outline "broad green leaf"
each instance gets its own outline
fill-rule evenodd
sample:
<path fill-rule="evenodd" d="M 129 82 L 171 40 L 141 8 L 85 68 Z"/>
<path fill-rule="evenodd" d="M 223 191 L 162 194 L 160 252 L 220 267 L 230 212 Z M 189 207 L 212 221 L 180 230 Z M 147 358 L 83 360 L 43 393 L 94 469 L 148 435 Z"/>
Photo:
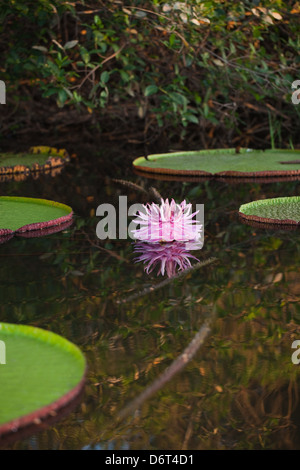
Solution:
<path fill-rule="evenodd" d="M 142 157 L 136 159 L 133 163 L 136 169 L 143 169 L 144 171 L 173 174 L 215 175 L 222 176 L 258 176 L 271 177 L 285 175 L 300 175 L 300 150 L 262 150 L 240 149 L 237 151 L 234 149 L 216 149 L 214 150 L 207 150 L 150 155 L 147 160 Z"/>
<path fill-rule="evenodd" d="M 199 122 L 198 118 L 193 114 L 185 114 L 185 116 L 184 116 L 186 120 L 193 123 L 198 124 Z"/>
<path fill-rule="evenodd" d="M 60 107 L 62 107 L 67 99 L 68 97 L 68 95 L 64 89 L 60 89 L 58 93 L 58 103 Z"/>
<path fill-rule="evenodd" d="M 89 63 L 90 59 L 90 55 L 88 51 L 83 47 L 82 47 L 80 51 L 83 62 L 87 65 Z"/>
<path fill-rule="evenodd" d="M 183 106 L 187 103 L 187 101 L 186 97 L 181 94 L 180 94 L 176 92 L 171 92 L 169 94 L 173 101 L 177 104 Z"/>
<path fill-rule="evenodd" d="M 0 419 L 0 437 L 8 432 L 14 432 L 26 425 L 33 423 L 34 419 L 44 419 L 52 410 L 52 413 L 73 399 L 78 395 L 80 386 L 82 387 L 86 366 L 85 358 L 77 346 L 60 336 L 45 330 L 30 326 L 0 323 L 0 356 L 1 396 Z"/>
<path fill-rule="evenodd" d="M 260 221 L 264 223 L 280 223 L 295 224 L 300 223 L 300 196 L 296 196 L 292 197 L 284 197 L 269 199 L 258 200 L 242 205 L 239 210 L 240 215 L 246 219 Z"/>
<path fill-rule="evenodd" d="M 10 232 L 24 232 L 32 230 L 45 229 L 71 220 L 73 215 L 71 207 L 57 202 L 42 199 L 4 196 L 0 196 L 0 235 L 4 235 Z"/>
<path fill-rule="evenodd" d="M 157 93 L 158 89 L 159 88 L 155 85 L 150 85 L 148 86 L 147 86 L 144 92 L 144 95 L 147 97 L 152 95 L 156 93 Z"/>
<path fill-rule="evenodd" d="M 42 52 L 43 52 L 47 53 L 48 51 L 48 49 L 46 47 L 37 45 L 36 46 L 32 46 L 33 49 L 38 50 Z"/>
<path fill-rule="evenodd" d="M 175 42 L 176 36 L 174 33 L 172 33 L 169 38 L 169 43 L 171 47 L 173 46 Z"/>
<path fill-rule="evenodd" d="M 73 41 L 69 41 L 64 45 L 64 49 L 70 49 L 74 47 L 78 44 L 78 40 L 71 40 Z"/>
<path fill-rule="evenodd" d="M 108 82 L 110 76 L 109 72 L 105 71 L 103 72 L 102 72 L 100 77 L 100 81 L 105 84 L 106 83 Z"/>

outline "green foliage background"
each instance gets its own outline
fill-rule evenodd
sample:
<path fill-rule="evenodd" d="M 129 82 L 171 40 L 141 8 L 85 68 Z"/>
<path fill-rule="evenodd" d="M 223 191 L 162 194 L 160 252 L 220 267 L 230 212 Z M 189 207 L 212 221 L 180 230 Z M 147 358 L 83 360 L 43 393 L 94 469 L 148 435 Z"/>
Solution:
<path fill-rule="evenodd" d="M 291 103 L 291 85 L 299 76 L 299 15 L 300 9 L 297 3 L 278 0 L 250 1 L 206 1 L 190 0 L 178 2 L 155 0 L 76 2 L 38 0 L 34 1 L 8 0 L 0 6 L 0 25 L 1 76 L 8 84 L 15 101 L 26 98 L 19 89 L 24 83 L 42 92 L 42 97 L 55 99 L 59 107 L 77 107 L 84 111 L 114 118 L 121 116 L 136 117 L 144 121 L 145 134 L 156 126 L 163 128 L 182 128 L 182 138 L 189 123 L 199 129 L 205 124 L 211 126 L 212 132 L 217 127 L 246 133 L 244 146 L 254 133 L 268 133 L 272 145 L 293 145 L 297 142 L 295 123 L 299 116 L 299 108 Z"/>

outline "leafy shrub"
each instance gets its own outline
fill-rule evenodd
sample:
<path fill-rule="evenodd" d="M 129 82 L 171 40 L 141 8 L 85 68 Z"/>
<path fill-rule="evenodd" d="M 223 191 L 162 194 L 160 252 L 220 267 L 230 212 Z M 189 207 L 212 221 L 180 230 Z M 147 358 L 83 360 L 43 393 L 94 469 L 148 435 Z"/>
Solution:
<path fill-rule="evenodd" d="M 84 1 L 73 3 L 57 0 L 50 1 L 43 0 L 24 2 L 20 0 L 9 0 L 0 7 L 2 64 L 3 77 L 16 89 L 26 80 L 40 88 L 44 98 L 54 97 L 59 107 L 74 106 L 116 115 L 123 107 L 146 121 L 146 128 L 155 123 L 162 127 L 172 127 L 209 122 L 214 126 L 223 125 L 230 129 L 244 123 L 245 116 L 251 120 L 251 113 L 262 113 L 274 130 L 286 126 L 299 117 L 298 107 L 291 105 L 291 83 L 299 77 L 299 10 L 288 2 L 265 0 L 261 2 L 211 1 L 191 0 L 176 2 L 162 0 L 106 1 L 85 5 Z"/>

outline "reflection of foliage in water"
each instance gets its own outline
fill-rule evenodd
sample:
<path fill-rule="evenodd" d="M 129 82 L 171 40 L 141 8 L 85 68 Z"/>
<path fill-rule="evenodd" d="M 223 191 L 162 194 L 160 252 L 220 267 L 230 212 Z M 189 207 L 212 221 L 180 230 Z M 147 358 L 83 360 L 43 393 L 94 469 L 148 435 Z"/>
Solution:
<path fill-rule="evenodd" d="M 119 241 L 104 243 L 103 247 L 116 253 L 120 259 L 90 245 L 85 235 L 95 241 L 95 220 L 91 218 L 82 230 L 80 218 L 68 234 L 58 234 L 45 239 L 11 240 L 1 252 L 0 283 L 1 304 L 0 321 L 23 322 L 50 329 L 76 342 L 85 352 L 90 366 L 85 399 L 78 411 L 55 427 L 38 435 L 34 440 L 16 444 L 16 448 L 27 448 L 33 445 L 43 448 L 78 448 L 97 444 L 103 448 L 161 448 L 168 449 L 189 448 L 295 448 L 299 423 L 297 399 L 297 367 L 291 363 L 291 342 L 300 337 L 298 232 L 255 230 L 240 223 L 235 213 L 238 204 L 254 199 L 257 194 L 272 197 L 275 193 L 289 195 L 295 194 L 296 184 L 253 185 L 229 186 L 215 182 L 209 182 L 197 186 L 192 184 L 173 184 L 174 197 L 181 199 L 183 192 L 191 201 L 205 203 L 205 245 L 200 255 L 218 257 L 218 263 L 200 270 L 130 302 L 119 304 L 118 300 L 158 282 L 155 275 L 150 279 L 138 265 L 128 264 L 132 247 Z M 217 309 L 218 317 L 211 336 L 201 350 L 180 374 L 142 406 L 141 413 L 133 419 L 118 423 L 114 421 L 117 414 L 129 401 L 145 389 L 181 353 L 212 309 L 214 305 Z M 163 196 L 168 186 L 161 183 L 159 189 Z"/>

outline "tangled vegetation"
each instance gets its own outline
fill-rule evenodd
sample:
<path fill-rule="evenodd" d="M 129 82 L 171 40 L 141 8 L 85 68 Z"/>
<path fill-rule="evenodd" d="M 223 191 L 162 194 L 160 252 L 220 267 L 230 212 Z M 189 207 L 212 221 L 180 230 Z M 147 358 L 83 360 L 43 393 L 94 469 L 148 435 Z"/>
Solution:
<path fill-rule="evenodd" d="M 291 102 L 292 83 L 300 78 L 299 65 L 299 3 L 291 1 L 271 0 L 238 2 L 234 1 L 190 0 L 175 2 L 163 0 L 117 0 L 68 2 L 63 0 L 39 0 L 24 2 L 20 0 L 8 0 L 0 6 L 1 56 L 1 77 L 7 84 L 8 101 L 12 106 L 23 100 L 27 100 L 33 88 L 47 105 L 55 103 L 61 109 L 79 108 L 81 114 L 96 116 L 97 124 L 105 127 L 108 118 L 122 125 L 135 122 L 141 130 L 142 141 L 166 131 L 178 135 L 179 128 L 183 139 L 191 130 L 196 134 L 205 129 L 206 137 L 202 137 L 201 147 L 210 148 L 219 143 L 222 134 L 224 144 L 263 147 L 292 147 L 298 145 L 296 123 L 299 118 L 299 108 Z"/>

